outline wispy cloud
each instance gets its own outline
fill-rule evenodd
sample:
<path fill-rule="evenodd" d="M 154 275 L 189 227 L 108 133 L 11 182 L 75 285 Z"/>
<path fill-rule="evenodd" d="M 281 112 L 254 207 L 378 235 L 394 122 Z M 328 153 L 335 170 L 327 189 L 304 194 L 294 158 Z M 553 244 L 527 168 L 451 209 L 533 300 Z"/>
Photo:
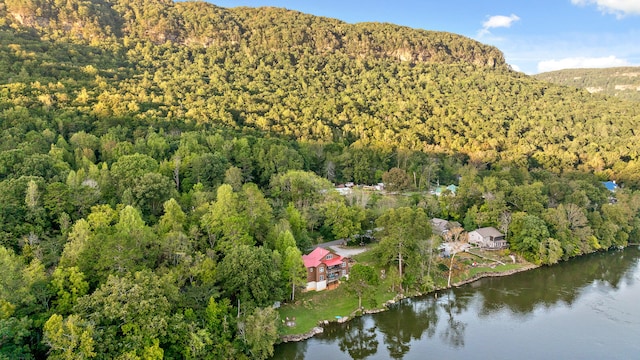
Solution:
<path fill-rule="evenodd" d="M 571 4 L 582 6 L 590 5 L 594 4 L 597 5 L 598 9 L 604 13 L 615 14 L 619 18 L 623 17 L 627 15 L 640 15 L 640 1 L 636 0 L 571 0 Z"/>
<path fill-rule="evenodd" d="M 571 68 L 601 68 L 625 66 L 631 65 L 627 60 L 618 58 L 612 55 L 607 57 L 580 57 L 566 58 L 557 60 L 553 59 L 553 60 L 540 61 L 538 64 L 538 72 L 545 72 Z"/>
<path fill-rule="evenodd" d="M 479 30 L 478 35 L 479 37 L 490 33 L 490 29 L 495 28 L 499 28 L 501 27 L 508 28 L 515 22 L 521 20 L 516 14 L 512 14 L 509 16 L 500 15 L 490 16 L 482 25 L 484 26 Z"/>

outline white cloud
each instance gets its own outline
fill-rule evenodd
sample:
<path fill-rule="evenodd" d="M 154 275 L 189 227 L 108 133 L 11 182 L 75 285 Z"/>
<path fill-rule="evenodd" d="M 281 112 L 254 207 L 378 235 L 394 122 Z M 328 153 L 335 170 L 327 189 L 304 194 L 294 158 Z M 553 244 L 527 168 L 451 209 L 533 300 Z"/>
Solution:
<path fill-rule="evenodd" d="M 557 60 L 553 59 L 553 60 L 540 61 L 538 64 L 538 72 L 545 72 L 571 68 L 602 68 L 611 67 L 628 66 L 632 65 L 626 60 L 620 59 L 612 55 L 607 57 L 580 57 L 566 58 Z"/>
<path fill-rule="evenodd" d="M 627 15 L 640 15 L 640 1 L 636 0 L 571 0 L 571 3 L 575 5 L 584 6 L 593 4 L 597 5 L 598 9 L 604 13 L 616 14 L 619 18 Z"/>
<path fill-rule="evenodd" d="M 490 33 L 489 29 L 502 27 L 509 28 L 512 24 L 521 19 L 517 15 L 511 14 L 510 16 L 498 15 L 492 16 L 487 19 L 483 24 L 483 28 L 477 33 L 480 36 Z"/>

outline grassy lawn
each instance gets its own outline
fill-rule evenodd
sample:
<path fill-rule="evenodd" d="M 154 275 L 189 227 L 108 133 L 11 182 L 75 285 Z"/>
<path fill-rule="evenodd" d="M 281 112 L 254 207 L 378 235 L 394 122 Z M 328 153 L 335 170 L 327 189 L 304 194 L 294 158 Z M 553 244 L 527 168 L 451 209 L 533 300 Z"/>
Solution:
<path fill-rule="evenodd" d="M 295 318 L 296 325 L 292 327 L 281 325 L 279 330 L 281 335 L 300 334 L 308 332 L 320 322 L 324 320 L 335 321 L 337 316 L 343 317 L 350 316 L 358 308 L 358 300 L 356 296 L 350 294 L 346 291 L 344 285 L 333 290 L 326 290 L 318 292 L 314 291 L 306 292 L 299 295 L 294 304 L 286 304 L 279 309 L 280 319 L 284 320 L 288 317 L 290 319 Z M 391 285 L 388 280 L 382 281 L 375 294 L 376 306 L 371 306 L 363 299 L 363 307 L 367 310 L 381 308 L 385 302 L 394 298 L 396 293 L 390 291 Z M 359 263 L 371 265 L 373 266 L 375 262 L 375 256 L 373 251 L 368 251 L 355 256 L 355 260 Z M 376 271 L 381 270 L 376 267 Z"/>
<path fill-rule="evenodd" d="M 331 290 L 326 290 L 318 292 L 312 291 L 301 294 L 293 304 L 287 304 L 279 309 L 280 317 L 282 320 L 295 318 L 296 326 L 292 327 L 281 325 L 279 330 L 281 335 L 298 334 L 306 333 L 316 326 L 323 320 L 335 321 L 337 316 L 344 317 L 349 316 L 358 308 L 358 300 L 356 296 L 347 293 L 344 287 L 338 287 L 337 289 Z M 376 296 L 377 307 L 372 307 L 363 300 L 363 308 L 370 309 L 380 308 L 384 302 L 394 298 L 395 293 L 388 291 L 390 288 L 389 284 L 384 283 L 377 289 Z"/>
<path fill-rule="evenodd" d="M 459 260 L 463 265 L 463 271 L 459 271 L 452 277 L 452 283 L 459 282 L 474 277 L 479 274 L 486 273 L 500 273 L 520 269 L 531 265 L 525 262 L 513 263 L 511 258 L 499 252 L 491 251 L 483 251 L 478 249 L 474 249 L 474 252 L 494 260 L 492 261 L 485 258 L 481 258 L 470 253 L 459 253 Z M 498 263 L 498 261 L 502 262 L 504 265 Z"/>
<path fill-rule="evenodd" d="M 279 330 L 280 335 L 305 334 L 324 320 L 336 321 L 338 317 L 344 317 L 351 316 L 357 308 L 358 300 L 356 296 L 347 292 L 344 285 L 333 290 L 313 291 L 300 294 L 294 303 L 284 305 L 279 309 L 280 319 L 283 320 Z M 458 253 L 455 259 L 452 283 L 456 283 L 475 276 L 480 273 L 501 272 L 507 272 L 515 269 L 519 269 L 531 265 L 525 262 L 513 264 L 507 253 L 489 252 L 483 253 L 484 259 L 469 253 Z M 367 310 L 380 309 L 386 301 L 394 298 L 398 294 L 390 291 L 391 284 L 388 278 L 381 282 L 376 291 L 376 306 L 371 306 L 363 299 L 363 307 Z M 449 259 L 440 258 L 434 262 L 431 274 L 437 288 L 445 288 L 447 284 L 448 268 L 450 263 Z M 374 267 L 379 274 L 381 268 L 376 266 L 377 260 L 375 251 L 367 251 L 353 257 L 359 263 L 369 265 Z M 295 318 L 295 326 L 285 326 L 283 321 L 288 319 Z M 493 260 L 502 261 L 506 265 L 501 265 Z"/>
<path fill-rule="evenodd" d="M 482 273 L 501 272 L 505 272 L 516 269 L 519 269 L 525 266 L 524 264 L 508 264 L 504 265 L 498 265 L 494 267 L 473 267 L 467 270 L 466 274 L 460 279 L 455 280 L 462 280 L 465 278 L 470 278 L 478 274 Z"/>

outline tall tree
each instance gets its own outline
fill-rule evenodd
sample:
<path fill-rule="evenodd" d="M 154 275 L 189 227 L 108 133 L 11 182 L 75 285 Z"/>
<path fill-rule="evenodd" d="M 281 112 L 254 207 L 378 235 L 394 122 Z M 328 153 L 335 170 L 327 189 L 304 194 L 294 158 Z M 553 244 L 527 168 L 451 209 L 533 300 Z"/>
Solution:
<path fill-rule="evenodd" d="M 432 232 L 429 220 L 422 208 L 413 209 L 406 207 L 390 209 L 378 218 L 376 222 L 377 226 L 382 228 L 381 234 L 381 240 L 377 250 L 379 254 L 380 261 L 385 265 L 397 264 L 399 276 L 403 279 L 404 271 L 405 261 L 409 261 L 409 266 L 418 264 L 415 260 L 418 253 L 418 242 L 429 238 Z M 403 291 L 402 284 L 399 290 Z"/>
<path fill-rule="evenodd" d="M 385 189 L 391 191 L 400 191 L 407 190 L 411 184 L 411 180 L 405 170 L 396 167 L 382 174 L 382 180 L 384 183 Z"/>
<path fill-rule="evenodd" d="M 94 326 L 95 336 L 94 351 L 102 356 L 121 357 L 144 356 L 143 354 L 158 351 L 159 341 L 166 345 L 173 340 L 168 335 L 171 331 L 173 309 L 179 290 L 166 278 L 160 278 L 149 270 L 133 273 L 122 277 L 110 276 L 105 283 L 90 295 L 80 299 L 74 309 L 76 314 L 82 319 L 90 319 Z"/>
<path fill-rule="evenodd" d="M 243 337 L 248 349 L 248 351 L 252 358 L 263 360 L 272 356 L 274 351 L 274 345 L 278 337 L 277 327 L 278 313 L 270 306 L 265 308 L 255 308 L 245 319 L 243 323 Z"/>
<path fill-rule="evenodd" d="M 362 298 L 365 297 L 369 299 L 373 296 L 373 291 L 375 290 L 375 286 L 379 283 L 379 279 L 378 275 L 373 267 L 361 264 L 354 264 L 349 271 L 349 276 L 346 282 L 346 288 L 348 292 L 355 294 L 358 298 L 358 309 L 362 309 Z"/>
<path fill-rule="evenodd" d="M 294 245 L 286 248 L 283 255 L 283 278 L 287 279 L 291 286 L 290 290 L 291 294 L 290 295 L 291 301 L 295 301 L 295 297 L 296 287 L 303 286 L 306 282 L 306 277 L 307 273 L 304 264 L 301 251 Z"/>
<path fill-rule="evenodd" d="M 273 252 L 263 247 L 256 247 L 245 245 L 238 245 L 229 249 L 226 255 L 219 264 L 216 274 L 216 279 L 225 296 L 237 301 L 239 313 L 248 313 L 252 308 L 272 305 L 274 301 L 282 298 L 280 259 L 275 258 Z"/>
<path fill-rule="evenodd" d="M 462 251 L 463 251 L 468 243 L 468 235 L 463 228 L 459 227 L 454 227 L 448 231 L 445 235 L 445 240 L 449 243 L 450 260 L 447 283 L 447 287 L 451 287 L 451 280 L 453 271 L 454 263 L 455 256 Z"/>
<path fill-rule="evenodd" d="M 227 184 L 223 184 L 218 188 L 216 201 L 209 206 L 207 213 L 202 216 L 201 221 L 202 226 L 208 232 L 209 243 L 211 247 L 223 252 L 229 251 L 232 247 L 244 244 L 253 244 L 254 240 L 250 234 L 249 221 L 241 212 L 238 194 L 234 193 L 232 187 Z"/>
<path fill-rule="evenodd" d="M 540 263 L 540 258 L 541 242 L 547 240 L 550 236 L 546 223 L 541 219 L 536 216 L 523 213 L 516 213 L 512 222 L 511 231 L 512 235 L 509 241 L 513 249 L 523 254 L 524 257 L 533 262 Z"/>
<path fill-rule="evenodd" d="M 258 186 L 252 183 L 243 184 L 240 200 L 240 211 L 245 216 L 248 221 L 249 229 L 251 236 L 256 239 L 259 243 L 263 243 L 265 240 L 273 221 L 273 209 Z"/>

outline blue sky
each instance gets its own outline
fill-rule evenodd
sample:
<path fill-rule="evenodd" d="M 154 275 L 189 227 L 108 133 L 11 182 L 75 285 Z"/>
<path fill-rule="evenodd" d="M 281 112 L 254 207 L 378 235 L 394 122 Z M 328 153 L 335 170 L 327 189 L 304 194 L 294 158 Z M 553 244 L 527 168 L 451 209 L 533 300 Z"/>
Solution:
<path fill-rule="evenodd" d="M 508 63 L 515 69 L 530 74 L 566 68 L 587 67 L 640 66 L 640 0 L 415 0 L 396 0 L 392 1 L 368 0 L 208 0 L 221 7 L 248 6 L 252 7 L 265 6 L 281 7 L 306 13 L 339 19 L 349 23 L 366 22 L 387 22 L 422 29 L 457 33 L 497 47 L 503 52 Z"/>

